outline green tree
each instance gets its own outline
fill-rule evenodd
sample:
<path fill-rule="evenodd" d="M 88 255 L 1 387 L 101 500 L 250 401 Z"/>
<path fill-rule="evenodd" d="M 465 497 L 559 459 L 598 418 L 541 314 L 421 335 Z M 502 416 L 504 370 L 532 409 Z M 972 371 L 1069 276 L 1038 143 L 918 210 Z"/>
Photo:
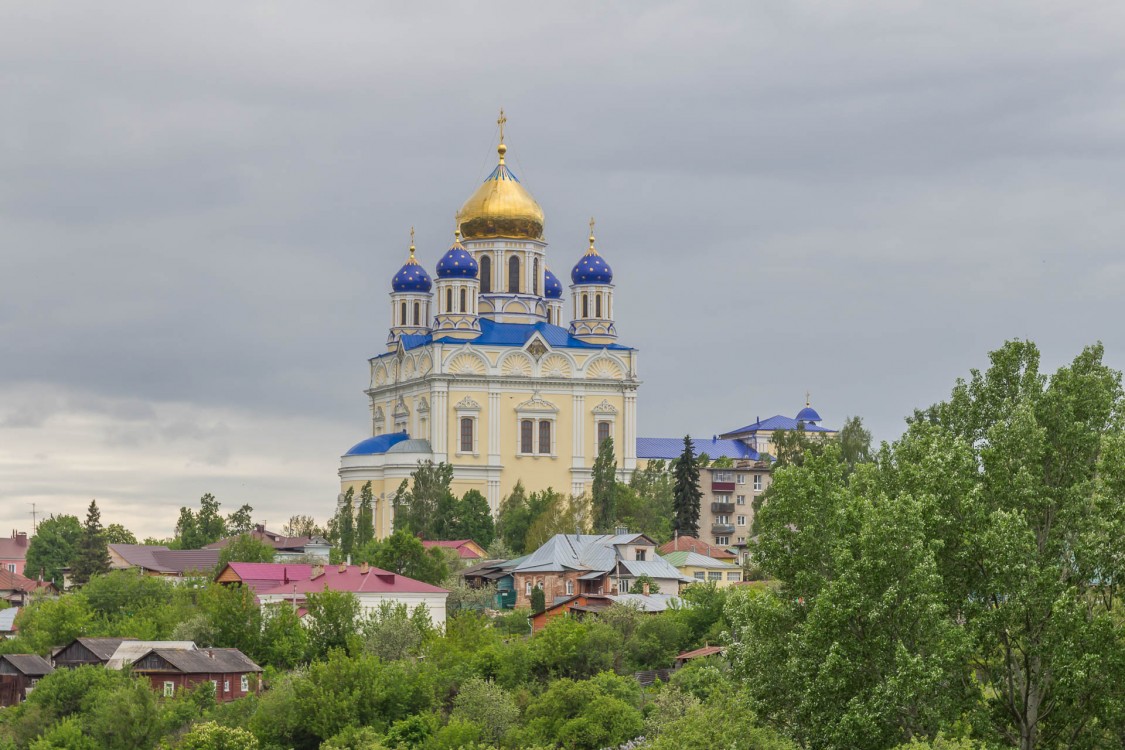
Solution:
<path fill-rule="evenodd" d="M 454 536 L 458 539 L 471 539 L 487 549 L 492 543 L 495 537 L 495 526 L 491 510 L 485 496 L 475 489 L 466 492 L 459 502 L 458 513 L 458 526 Z"/>
<path fill-rule="evenodd" d="M 247 534 L 253 530 L 255 526 L 252 518 L 253 508 L 248 504 L 243 504 L 239 509 L 228 515 L 224 530 L 224 535 L 238 535 Z"/>
<path fill-rule="evenodd" d="M 397 530 L 384 540 L 372 542 L 357 554 L 358 561 L 368 563 L 378 568 L 438 586 L 449 574 L 449 565 L 442 549 L 437 547 L 426 549 L 418 538 L 403 530 Z"/>
<path fill-rule="evenodd" d="M 698 527 L 700 515 L 700 506 L 702 495 L 699 485 L 700 468 L 695 456 L 694 447 L 690 436 L 685 436 L 683 450 L 674 467 L 674 486 L 673 490 L 674 532 L 680 536 L 698 536 Z"/>
<path fill-rule="evenodd" d="M 592 489 L 593 529 L 595 533 L 612 533 L 617 519 L 616 502 L 617 497 L 616 486 L 616 471 L 617 467 L 612 437 L 607 437 L 600 443 L 592 471 Z"/>
<path fill-rule="evenodd" d="M 545 598 L 545 592 L 541 586 L 535 586 L 532 590 L 530 602 L 532 613 L 538 613 L 543 611 L 546 607 Z"/>
<path fill-rule="evenodd" d="M 85 524 L 79 539 L 72 567 L 72 575 L 75 583 L 83 584 L 89 581 L 92 576 L 107 573 L 111 567 L 99 510 L 93 499 L 89 505 Z"/>
<path fill-rule="evenodd" d="M 182 750 L 257 750 L 260 746 L 256 737 L 246 729 L 224 726 L 214 722 L 203 722 L 194 726 L 186 733 L 178 746 Z"/>
<path fill-rule="evenodd" d="M 395 506 L 394 527 L 396 531 L 404 530 L 425 539 L 441 539 L 446 518 L 438 509 L 443 506 L 448 507 L 455 501 L 450 490 L 454 469 L 449 463 L 420 462 L 411 476 L 409 488 L 404 480 L 395 496 Z"/>
<path fill-rule="evenodd" d="M 72 566 L 82 532 L 82 525 L 77 517 L 70 515 L 52 515 L 38 524 L 35 536 L 30 541 L 25 560 L 25 575 L 34 579 L 41 575 L 46 580 L 50 580 L 60 585 L 62 581 L 62 569 Z"/>
<path fill-rule="evenodd" d="M 339 536 L 339 550 L 342 560 L 345 560 L 355 552 L 355 527 L 354 488 L 349 487 L 344 494 L 343 501 L 337 512 L 337 528 Z"/>
<path fill-rule="evenodd" d="M 217 569 L 221 570 L 228 562 L 251 562 L 268 563 L 274 561 L 276 551 L 273 546 L 249 534 L 243 533 L 225 545 L 220 551 Z"/>
<path fill-rule="evenodd" d="M 798 746 L 771 729 L 761 725 L 750 708 L 750 702 L 743 696 L 736 694 L 719 694 L 705 702 L 672 688 L 661 693 L 646 725 L 646 746 L 658 750 L 710 750 L 714 748 L 731 748 L 735 750 L 798 750 Z"/>
<path fill-rule="evenodd" d="M 263 661 L 267 664 L 283 670 L 292 669 L 302 663 L 308 650 L 308 635 L 294 605 L 290 601 L 266 605 L 261 608 L 263 624 L 260 653 Z"/>
<path fill-rule="evenodd" d="M 843 459 L 852 470 L 857 464 L 869 462 L 872 458 L 872 434 L 864 428 L 861 417 L 856 416 L 846 418 L 842 427 L 838 434 Z"/>
<path fill-rule="evenodd" d="M 55 599 L 41 599 L 21 609 L 16 618 L 15 625 L 19 632 L 18 642 L 26 650 L 43 655 L 47 654 L 51 648 L 61 646 L 86 633 L 92 626 L 94 615 L 84 597 L 80 595 L 68 595 Z"/>
<path fill-rule="evenodd" d="M 199 593 L 198 600 L 199 611 L 206 616 L 214 639 L 210 644 L 198 644 L 239 649 L 252 657 L 258 654 L 262 629 L 261 612 L 251 589 L 240 584 L 230 585 L 211 583 Z"/>
<path fill-rule="evenodd" d="M 606 672 L 592 679 L 578 682 L 563 678 L 552 682 L 544 693 L 532 699 L 527 708 L 524 734 L 529 742 L 549 746 L 564 746 L 569 748 L 595 750 L 599 748 L 617 746 L 640 735 L 643 730 L 642 716 L 636 705 L 639 692 L 632 678 L 622 678 Z"/>
<path fill-rule="evenodd" d="M 310 652 L 316 658 L 323 659 L 334 649 L 347 649 L 350 641 L 358 632 L 361 607 L 355 595 L 349 592 L 340 592 L 327 589 L 319 593 L 310 593 L 307 597 L 307 602 Z"/>
<path fill-rule="evenodd" d="M 374 538 L 373 494 L 371 482 L 369 481 L 362 486 L 360 494 L 360 500 L 356 522 L 355 535 L 355 547 L 360 550 Z"/>
<path fill-rule="evenodd" d="M 361 629 L 366 650 L 387 661 L 403 659 L 417 652 L 426 637 L 432 633 L 427 621 L 411 617 L 405 604 L 385 600 L 362 621 Z"/>
<path fill-rule="evenodd" d="M 548 488 L 532 495 L 529 499 L 529 509 L 538 510 L 529 527 L 525 541 L 525 551 L 533 551 L 557 534 L 566 534 L 587 533 L 589 525 L 588 516 L 589 504 L 585 497 L 567 497 Z"/>
<path fill-rule="evenodd" d="M 497 521 L 497 534 L 505 543 L 515 555 L 522 555 L 525 550 L 525 543 L 528 529 L 539 511 L 531 506 L 531 500 L 528 496 L 522 481 L 517 480 L 512 492 L 502 500 Z"/>
<path fill-rule="evenodd" d="M 289 518 L 284 528 L 284 532 L 287 536 L 300 537 L 310 537 L 314 536 L 327 537 L 328 533 L 326 530 L 318 526 L 314 518 L 306 515 L 294 515 Z"/>
<path fill-rule="evenodd" d="M 450 717 L 451 721 L 462 721 L 471 722 L 481 727 L 486 740 L 498 745 L 509 730 L 518 723 L 521 711 L 514 697 L 507 691 L 491 682 L 473 676 L 462 684 L 453 700 L 453 707 Z"/>
<path fill-rule="evenodd" d="M 205 493 L 200 500 L 200 510 L 194 513 L 190 508 L 181 507 L 176 529 L 174 546 L 179 549 L 200 549 L 221 539 L 227 534 L 226 524 L 219 511 L 220 503 L 211 493 Z"/>
<path fill-rule="evenodd" d="M 618 485 L 617 513 L 619 522 L 627 528 L 645 533 L 660 544 L 673 537 L 674 501 L 674 479 L 664 460 L 653 460 L 633 473 L 627 491 L 624 485 Z"/>
<path fill-rule="evenodd" d="M 107 544 L 137 544 L 137 538 L 133 533 L 122 525 L 117 523 L 107 525 L 104 532 L 105 539 Z"/>

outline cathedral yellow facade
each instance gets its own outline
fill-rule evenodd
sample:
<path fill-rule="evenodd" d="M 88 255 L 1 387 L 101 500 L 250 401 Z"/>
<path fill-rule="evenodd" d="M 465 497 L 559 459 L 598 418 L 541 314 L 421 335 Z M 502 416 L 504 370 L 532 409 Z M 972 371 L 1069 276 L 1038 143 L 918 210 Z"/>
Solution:
<path fill-rule="evenodd" d="M 393 494 L 421 461 L 448 462 L 453 468 L 453 490 L 458 496 L 471 489 L 481 491 L 495 514 L 501 501 L 520 480 L 529 492 L 549 488 L 579 496 L 588 492 L 599 442 L 612 436 L 621 476 L 628 477 L 637 465 L 637 350 L 616 342 L 613 272 L 596 247 L 592 220 L 588 245 L 571 270 L 568 300 L 559 279 L 548 269 L 543 210 L 506 165 L 502 115 L 497 167 L 456 213 L 457 233 L 431 276 L 417 259 L 412 241 L 407 260 L 391 281 L 391 326 L 386 351 L 370 359 L 368 393 L 372 434 L 341 457 L 339 474 L 342 493 L 372 483 L 377 538 L 390 534 L 393 526 Z"/>

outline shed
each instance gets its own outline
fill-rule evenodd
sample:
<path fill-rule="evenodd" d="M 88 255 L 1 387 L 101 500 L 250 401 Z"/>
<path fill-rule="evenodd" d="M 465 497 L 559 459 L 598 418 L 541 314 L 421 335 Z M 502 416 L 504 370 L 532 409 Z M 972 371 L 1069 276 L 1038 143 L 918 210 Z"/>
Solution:
<path fill-rule="evenodd" d="M 41 677 L 49 674 L 55 670 L 46 659 L 34 654 L 0 654 L 0 706 L 13 706 L 23 701 Z"/>
<path fill-rule="evenodd" d="M 87 665 L 95 665 L 104 666 L 113 655 L 122 642 L 131 639 L 117 638 L 98 638 L 80 637 L 53 652 L 52 661 L 56 668 L 74 668 Z"/>

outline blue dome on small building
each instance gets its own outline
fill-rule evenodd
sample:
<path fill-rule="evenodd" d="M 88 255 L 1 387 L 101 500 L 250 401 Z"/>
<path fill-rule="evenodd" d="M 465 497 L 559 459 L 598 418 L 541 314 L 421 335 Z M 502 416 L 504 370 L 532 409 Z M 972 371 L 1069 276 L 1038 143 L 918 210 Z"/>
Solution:
<path fill-rule="evenodd" d="M 595 252 L 587 252 L 572 269 L 571 276 L 572 282 L 577 285 L 582 284 L 611 284 L 613 279 L 613 271 L 602 257 Z"/>
<path fill-rule="evenodd" d="M 561 299 L 563 294 L 563 287 L 559 280 L 549 269 L 545 269 L 544 286 L 544 296 L 548 299 Z"/>
<path fill-rule="evenodd" d="M 431 278 L 425 270 L 414 258 L 412 253 L 411 256 L 395 275 L 392 280 L 392 292 L 411 292 L 426 293 L 430 292 L 432 285 Z"/>
<path fill-rule="evenodd" d="M 476 278 L 479 270 L 477 261 L 472 256 L 458 241 L 447 252 L 439 261 L 436 269 L 438 278 Z"/>
<path fill-rule="evenodd" d="M 348 450 L 345 455 L 374 455 L 386 453 L 392 447 L 397 444 L 409 439 L 409 435 L 405 432 L 398 432 L 380 435 L 365 439 Z"/>
<path fill-rule="evenodd" d="M 822 419 L 818 413 L 807 404 L 796 416 L 795 420 L 805 422 L 814 423 L 822 421 Z"/>

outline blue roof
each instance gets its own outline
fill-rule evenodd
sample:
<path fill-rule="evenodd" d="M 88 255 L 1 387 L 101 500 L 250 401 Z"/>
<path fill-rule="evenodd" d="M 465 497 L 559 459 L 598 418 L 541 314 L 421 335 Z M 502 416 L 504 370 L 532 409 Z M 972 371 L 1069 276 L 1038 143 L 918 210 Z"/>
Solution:
<path fill-rule="evenodd" d="M 428 293 L 431 289 L 432 284 L 429 276 L 423 267 L 414 260 L 412 255 L 395 275 L 392 280 L 392 291 L 397 292 L 415 292 Z"/>
<path fill-rule="evenodd" d="M 731 435 L 764 431 L 787 430 L 796 430 L 799 423 L 797 419 L 792 418 L 781 415 L 775 415 L 764 420 L 760 420 L 740 428 L 722 434 Z M 806 422 L 802 422 L 803 429 L 808 432 L 834 432 L 835 430 Z"/>
<path fill-rule="evenodd" d="M 819 414 L 808 405 L 797 414 L 795 419 L 799 421 L 810 422 L 818 422 L 822 420 Z"/>
<path fill-rule="evenodd" d="M 723 458 L 757 460 L 761 457 L 758 452 L 739 440 L 723 439 L 693 439 L 695 454 L 706 453 L 710 459 Z M 679 457 L 683 450 L 683 438 L 654 438 L 638 437 L 636 443 L 636 456 L 641 459 L 674 459 Z"/>
<path fill-rule="evenodd" d="M 345 455 L 370 455 L 386 453 L 391 447 L 409 438 L 406 432 L 399 432 L 375 436 L 362 441 L 347 451 Z"/>
<path fill-rule="evenodd" d="M 545 271 L 544 297 L 548 299 L 561 299 L 563 293 L 563 289 L 560 281 L 548 268 Z"/>
<path fill-rule="evenodd" d="M 574 284 L 611 284 L 613 279 L 613 273 L 606 261 L 592 249 L 582 256 L 572 270 L 571 279 Z"/>
<path fill-rule="evenodd" d="M 449 250 L 439 261 L 436 268 L 438 278 L 475 278 L 478 273 L 478 263 L 464 248 L 458 241 Z"/>
<path fill-rule="evenodd" d="M 483 318 L 479 322 L 482 333 L 474 339 L 470 339 L 466 342 L 481 345 L 522 347 L 536 333 L 540 334 L 550 347 L 557 348 L 631 350 L 631 347 L 615 344 L 594 344 L 585 342 L 570 335 L 566 329 L 544 322 L 532 324 L 500 323 Z M 423 335 L 402 335 L 400 339 L 404 350 L 410 350 L 430 344 L 435 339 L 431 333 Z"/>

